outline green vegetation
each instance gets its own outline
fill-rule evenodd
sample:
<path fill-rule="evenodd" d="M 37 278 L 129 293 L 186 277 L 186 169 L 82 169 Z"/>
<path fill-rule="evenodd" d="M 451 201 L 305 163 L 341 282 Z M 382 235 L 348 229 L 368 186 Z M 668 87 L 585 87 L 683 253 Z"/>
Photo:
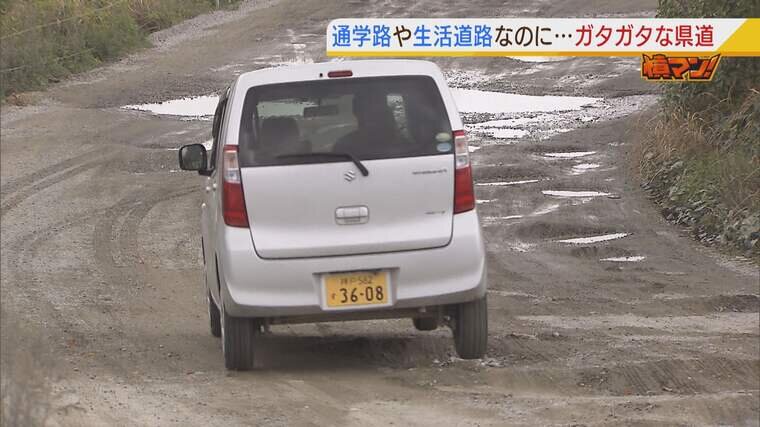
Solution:
<path fill-rule="evenodd" d="M 112 60 L 147 44 L 146 39 L 147 34 L 172 25 L 182 20 L 213 9 L 217 5 L 217 0 L 0 0 L 0 42 L 2 46 L 0 53 L 0 98 L 21 91 L 43 88 L 49 81 L 56 81 L 70 74 L 85 70 L 106 61 Z M 221 5 L 227 5 L 237 0 L 220 0 Z"/>
<path fill-rule="evenodd" d="M 661 206 L 663 213 L 668 219 L 690 227 L 698 239 L 706 243 L 717 243 L 733 248 L 760 260 L 760 58 L 722 58 L 713 81 L 709 83 L 683 83 L 666 85 L 660 106 L 661 110 L 648 137 L 642 143 L 641 171 L 645 187 Z M 760 2 L 753 0 L 684 2 L 679 0 L 660 0 L 658 11 L 659 17 L 741 17 L 760 16 Z"/>

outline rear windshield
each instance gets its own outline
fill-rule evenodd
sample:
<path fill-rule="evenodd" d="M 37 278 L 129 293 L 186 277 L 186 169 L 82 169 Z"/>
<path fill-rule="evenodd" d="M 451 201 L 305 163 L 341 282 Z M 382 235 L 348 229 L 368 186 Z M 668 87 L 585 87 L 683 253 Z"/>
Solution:
<path fill-rule="evenodd" d="M 388 77 L 327 80 L 260 86 L 248 90 L 244 103 L 239 144 L 239 160 L 242 166 L 259 166 L 338 161 L 346 161 L 327 155 L 321 156 L 317 153 L 347 153 L 361 160 L 450 154 L 453 148 L 450 123 L 438 89 L 433 79 L 426 76 L 396 76 Z"/>

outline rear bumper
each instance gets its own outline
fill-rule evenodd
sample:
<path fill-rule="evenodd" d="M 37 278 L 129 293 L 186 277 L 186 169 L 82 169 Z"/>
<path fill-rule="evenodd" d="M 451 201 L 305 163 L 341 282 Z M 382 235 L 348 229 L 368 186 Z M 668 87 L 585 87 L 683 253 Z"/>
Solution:
<path fill-rule="evenodd" d="M 391 309 L 404 309 L 452 304 L 474 300 L 486 294 L 485 251 L 476 211 L 454 215 L 453 236 L 448 246 L 433 249 L 362 255 L 274 260 L 258 258 L 254 249 L 249 229 L 222 226 L 219 235 L 219 274 L 222 296 L 226 311 L 234 316 L 257 317 L 271 317 L 335 315 L 337 311 L 328 309 L 323 304 L 321 275 L 330 272 L 383 269 L 391 271 L 391 307 L 377 308 L 378 315 Z M 361 311 L 371 311 L 375 309 L 362 307 Z M 358 309 L 342 309 L 354 312 Z"/>

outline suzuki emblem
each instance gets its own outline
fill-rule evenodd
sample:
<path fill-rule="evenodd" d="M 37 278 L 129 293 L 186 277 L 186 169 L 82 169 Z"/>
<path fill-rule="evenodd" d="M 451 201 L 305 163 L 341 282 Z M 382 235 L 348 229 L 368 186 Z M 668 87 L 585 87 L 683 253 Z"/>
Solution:
<path fill-rule="evenodd" d="M 353 170 L 349 170 L 343 174 L 344 179 L 349 182 L 353 181 L 356 177 L 356 175 L 354 171 Z"/>

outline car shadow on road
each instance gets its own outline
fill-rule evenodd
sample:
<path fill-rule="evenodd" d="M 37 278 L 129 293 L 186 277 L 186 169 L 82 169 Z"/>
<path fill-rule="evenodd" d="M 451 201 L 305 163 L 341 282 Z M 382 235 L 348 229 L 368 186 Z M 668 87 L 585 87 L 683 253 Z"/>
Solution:
<path fill-rule="evenodd" d="M 392 334 L 377 334 L 369 336 L 361 336 L 346 334 L 322 336 L 291 336 L 274 334 L 262 336 L 256 346 L 255 361 L 255 370 L 316 370 L 366 367 L 388 367 L 408 369 L 423 364 L 430 364 L 433 360 L 446 358 L 454 352 L 450 336 L 443 332 L 433 334 L 426 333 L 404 335 Z"/>

